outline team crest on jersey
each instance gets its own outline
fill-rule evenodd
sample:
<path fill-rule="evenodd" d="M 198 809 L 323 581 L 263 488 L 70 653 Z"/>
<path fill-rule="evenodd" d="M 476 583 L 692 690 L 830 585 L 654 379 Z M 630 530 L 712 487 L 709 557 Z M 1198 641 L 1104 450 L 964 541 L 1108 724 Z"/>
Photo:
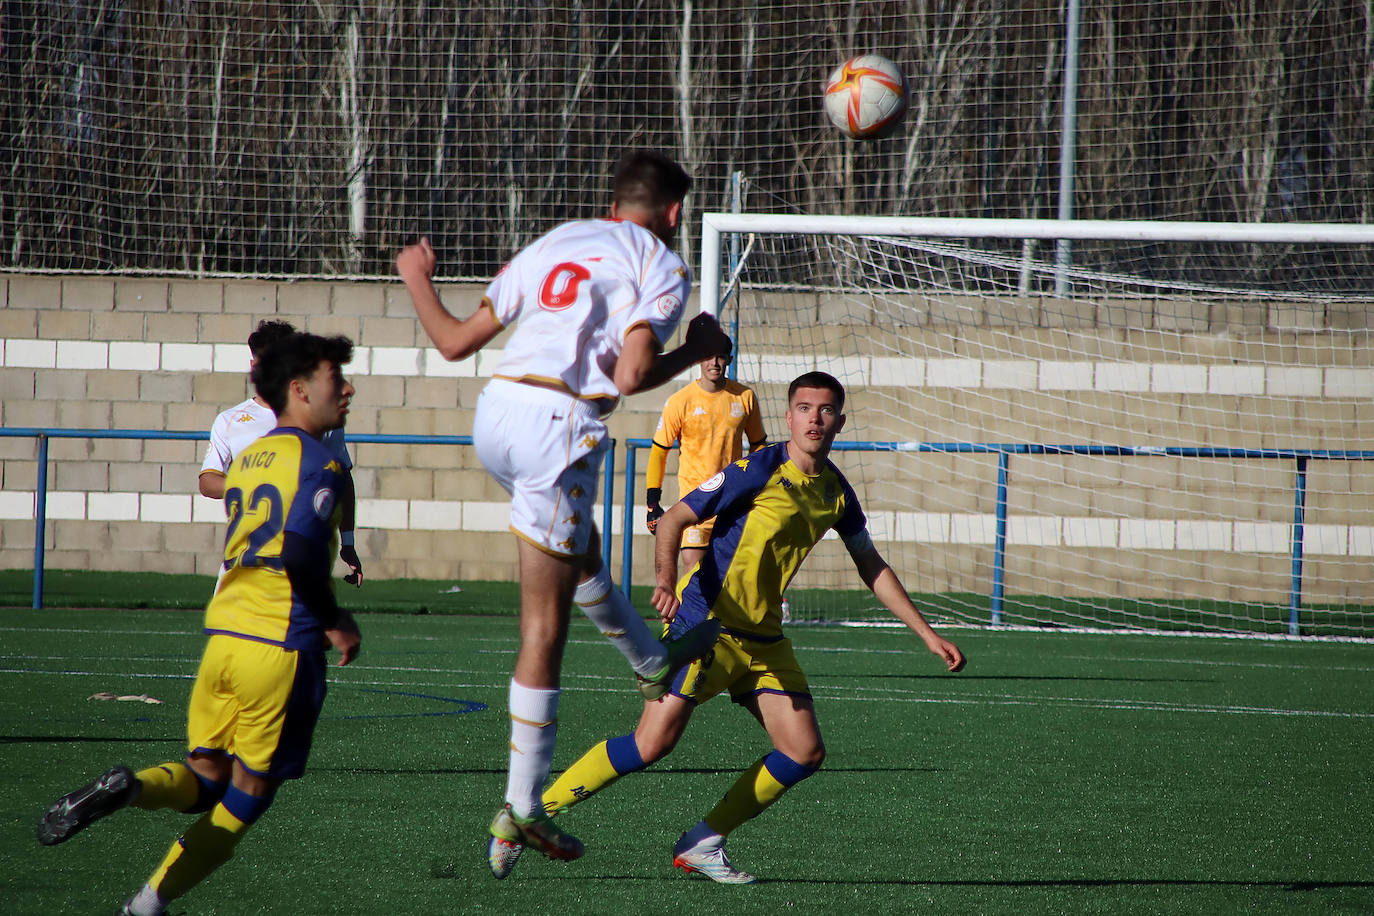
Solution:
<path fill-rule="evenodd" d="M 744 415 L 743 406 L 736 402 L 731 404 L 730 409 L 731 417 L 738 418 Z"/>
<path fill-rule="evenodd" d="M 725 479 L 724 471 L 717 473 L 700 485 L 699 489 L 706 492 L 710 492 L 719 488 L 723 483 Z"/>
<path fill-rule="evenodd" d="M 334 491 L 330 488 L 324 487 L 316 491 L 312 499 L 312 505 L 317 517 L 323 520 L 327 520 L 332 516 L 336 499 Z"/>
<path fill-rule="evenodd" d="M 681 300 L 675 294 L 664 294 L 656 300 L 655 307 L 658 312 L 663 318 L 671 320 L 676 318 L 681 312 L 683 305 Z"/>

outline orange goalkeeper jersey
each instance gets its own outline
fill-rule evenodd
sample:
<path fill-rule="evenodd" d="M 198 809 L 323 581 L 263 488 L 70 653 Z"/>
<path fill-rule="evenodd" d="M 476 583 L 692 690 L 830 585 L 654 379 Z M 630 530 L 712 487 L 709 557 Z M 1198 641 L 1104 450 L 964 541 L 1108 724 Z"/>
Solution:
<path fill-rule="evenodd" d="M 751 448 L 761 447 L 765 440 L 761 415 L 753 390 L 733 380 L 727 380 L 723 389 L 715 393 L 708 392 L 695 380 L 674 394 L 666 402 L 655 432 L 647 474 L 647 487 L 661 489 L 668 451 L 676 440 L 681 444 L 678 465 L 679 498 L 690 492 L 724 467 L 743 456 L 741 435 L 746 435 Z"/>

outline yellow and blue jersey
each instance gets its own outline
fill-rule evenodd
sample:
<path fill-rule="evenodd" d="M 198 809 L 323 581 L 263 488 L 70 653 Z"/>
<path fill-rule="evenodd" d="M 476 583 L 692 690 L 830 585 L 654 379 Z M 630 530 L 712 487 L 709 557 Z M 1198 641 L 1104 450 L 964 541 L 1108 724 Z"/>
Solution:
<path fill-rule="evenodd" d="M 680 609 L 674 627 L 690 626 L 712 615 L 720 620 L 725 631 L 748 638 L 768 640 L 782 638 L 781 601 L 784 590 L 825 532 L 833 528 L 848 544 L 866 535 L 866 519 L 851 485 L 828 459 L 815 476 L 804 475 L 789 458 L 786 441 L 759 450 L 729 466 L 683 498 L 700 519 L 715 517 L 713 533 L 704 558 L 679 584 Z"/>
<path fill-rule="evenodd" d="M 328 545 L 338 525 L 338 499 L 343 469 L 335 455 L 320 442 L 297 428 L 280 427 L 253 442 L 236 457 L 226 476 L 225 502 L 228 522 L 224 551 L 224 576 L 206 611 L 205 631 L 265 642 L 291 649 L 322 649 L 324 627 L 295 593 L 284 567 L 282 555 L 287 530 L 316 543 Z M 319 551 L 321 578 L 328 579 L 333 552 L 327 549 Z"/>

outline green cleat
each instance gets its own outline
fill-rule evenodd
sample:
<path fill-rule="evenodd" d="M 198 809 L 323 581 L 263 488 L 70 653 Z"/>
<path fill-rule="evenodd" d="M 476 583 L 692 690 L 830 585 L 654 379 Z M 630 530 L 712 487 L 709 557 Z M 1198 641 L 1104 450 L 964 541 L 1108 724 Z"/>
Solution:
<path fill-rule="evenodd" d="M 647 701 L 659 700 L 668 693 L 674 676 L 682 667 L 712 651 L 721 631 L 720 621 L 714 618 L 710 618 L 692 627 L 675 639 L 663 641 L 667 661 L 662 668 L 652 676 L 636 675 L 638 690 Z"/>
<path fill-rule="evenodd" d="M 565 861 L 576 859 L 583 855 L 584 847 L 580 840 L 558 828 L 547 814 L 542 811 L 527 819 L 515 816 L 508 802 L 495 816 L 490 826 L 491 840 L 488 844 L 488 860 L 493 875 L 499 879 L 508 876 L 526 845 L 551 859 Z"/>

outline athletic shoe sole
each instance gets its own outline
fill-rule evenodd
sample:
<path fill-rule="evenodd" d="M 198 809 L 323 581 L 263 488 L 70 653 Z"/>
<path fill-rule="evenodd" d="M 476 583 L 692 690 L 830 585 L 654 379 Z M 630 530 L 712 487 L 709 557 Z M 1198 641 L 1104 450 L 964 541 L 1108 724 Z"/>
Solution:
<path fill-rule="evenodd" d="M 60 798 L 54 802 L 40 820 L 37 827 L 37 836 L 40 843 L 49 846 L 63 843 L 92 823 L 130 804 L 136 796 L 140 785 L 129 767 L 116 766 L 85 786 Z"/>

